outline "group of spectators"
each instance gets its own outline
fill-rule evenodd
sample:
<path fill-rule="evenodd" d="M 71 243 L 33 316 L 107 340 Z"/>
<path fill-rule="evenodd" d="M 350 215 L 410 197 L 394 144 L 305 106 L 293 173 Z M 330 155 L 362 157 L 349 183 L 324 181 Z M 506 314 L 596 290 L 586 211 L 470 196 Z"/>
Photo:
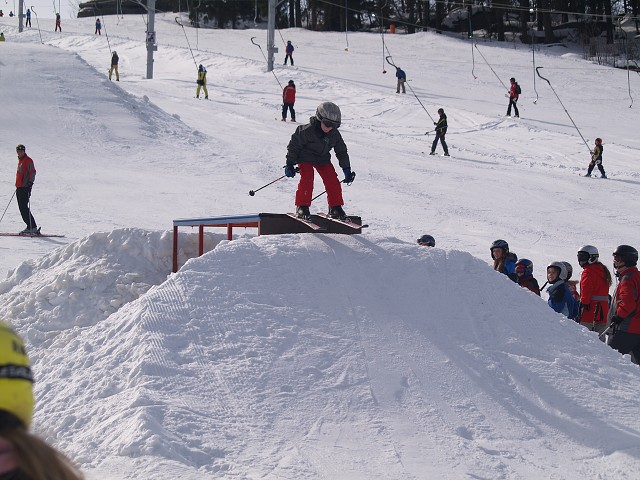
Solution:
<path fill-rule="evenodd" d="M 609 292 L 614 280 L 609 268 L 600 261 L 598 249 L 592 245 L 583 245 L 577 252 L 577 260 L 582 272 L 579 279 L 572 280 L 573 268 L 568 261 L 553 261 L 548 264 L 546 270 L 546 281 L 541 287 L 533 274 L 534 262 L 525 258 L 518 259 L 517 255 L 509 250 L 509 245 L 505 240 L 499 239 L 491 243 L 490 250 L 494 270 L 506 275 L 514 282 L 540 296 L 545 287 L 548 295 L 548 304 L 553 310 L 566 316 L 588 329 L 597 333 L 603 342 L 606 336 L 609 345 L 623 354 L 631 354 L 631 359 L 635 364 L 640 364 L 640 273 L 637 268 L 638 250 L 630 245 L 619 245 L 613 253 L 613 267 L 615 276 L 618 281 L 612 296 Z M 435 239 L 430 235 L 423 235 L 417 241 L 418 245 L 435 247 Z"/>

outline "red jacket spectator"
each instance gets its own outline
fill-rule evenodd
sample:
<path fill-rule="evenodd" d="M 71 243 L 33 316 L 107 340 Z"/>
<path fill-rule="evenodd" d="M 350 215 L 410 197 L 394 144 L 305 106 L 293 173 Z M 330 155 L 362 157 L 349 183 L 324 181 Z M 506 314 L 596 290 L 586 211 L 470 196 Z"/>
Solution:
<path fill-rule="evenodd" d="M 580 300 L 582 313 L 579 323 L 599 324 L 606 325 L 609 308 L 609 290 L 611 283 L 611 276 L 607 269 L 601 262 L 584 265 L 580 281 Z"/>
<path fill-rule="evenodd" d="M 623 320 L 618 327 L 619 331 L 626 332 L 633 334 L 640 334 L 640 273 L 635 265 L 625 270 L 621 276 L 619 285 L 616 290 L 612 305 L 616 316 L 622 317 Z"/>
<path fill-rule="evenodd" d="M 16 176 L 16 181 L 15 186 L 18 188 L 31 186 L 35 181 L 36 171 L 33 160 L 27 155 L 25 153 L 18 161 Z"/>
<path fill-rule="evenodd" d="M 291 79 L 291 81 L 289 81 L 288 85 L 284 87 L 282 95 L 283 97 L 283 102 L 289 104 L 295 104 L 295 100 L 296 88 L 294 83 Z"/>

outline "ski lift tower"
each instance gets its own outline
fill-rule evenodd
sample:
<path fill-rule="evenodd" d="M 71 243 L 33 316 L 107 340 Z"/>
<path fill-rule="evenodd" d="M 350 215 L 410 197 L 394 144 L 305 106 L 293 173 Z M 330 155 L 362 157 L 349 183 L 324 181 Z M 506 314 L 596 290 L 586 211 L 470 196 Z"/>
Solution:
<path fill-rule="evenodd" d="M 284 0 L 276 1 L 278 0 L 269 0 L 268 5 L 268 31 L 267 45 L 268 71 L 273 71 L 274 65 L 274 54 L 278 52 L 278 48 L 275 45 L 275 26 L 276 10 L 276 6 Z"/>
<path fill-rule="evenodd" d="M 24 5 L 23 0 L 19 0 L 18 15 L 18 31 L 21 32 L 23 31 L 23 20 L 24 12 L 23 14 L 24 9 Z"/>
<path fill-rule="evenodd" d="M 157 50 L 155 26 L 155 0 L 147 0 L 148 20 L 146 36 L 147 58 L 147 79 L 153 79 L 153 52 Z"/>

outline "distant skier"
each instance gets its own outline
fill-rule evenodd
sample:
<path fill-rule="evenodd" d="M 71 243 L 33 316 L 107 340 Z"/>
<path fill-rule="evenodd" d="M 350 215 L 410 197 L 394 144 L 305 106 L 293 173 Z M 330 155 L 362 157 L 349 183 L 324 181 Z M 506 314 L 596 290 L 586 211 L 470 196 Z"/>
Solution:
<path fill-rule="evenodd" d="M 520 91 L 520 87 L 516 81 L 517 80 L 513 77 L 510 79 L 511 85 L 510 89 L 508 93 L 509 99 L 509 103 L 506 116 L 511 116 L 511 110 L 513 106 L 516 119 L 519 118 L 519 112 L 517 106 L 517 102 L 519 98 Z"/>
<path fill-rule="evenodd" d="M 207 80 L 206 78 L 207 70 L 201 63 L 198 68 L 197 85 L 196 94 L 196 98 L 199 98 L 201 87 L 205 95 L 205 99 L 208 99 L 208 92 L 206 84 Z"/>
<path fill-rule="evenodd" d="M 517 283 L 521 286 L 528 289 L 540 297 L 540 289 L 538 281 L 534 278 L 533 273 L 533 263 L 531 260 L 523 258 L 518 260 L 515 265 L 515 272 L 517 276 Z"/>
<path fill-rule="evenodd" d="M 298 127 L 292 136 L 287 148 L 285 175 L 292 178 L 296 175 L 295 165 L 299 166 L 300 180 L 295 197 L 296 215 L 302 218 L 310 218 L 309 206 L 311 205 L 314 180 L 314 168 L 322 178 L 326 191 L 330 217 L 340 219 L 346 219 L 346 215 L 342 207 L 344 204 L 341 185 L 331 159 L 330 151 L 333 149 L 345 176 L 343 183 L 351 183 L 356 176 L 351 170 L 347 147 L 338 129 L 341 124 L 341 112 L 338 106 L 331 102 L 323 102 L 317 108 L 315 116 L 310 118 L 309 123 Z"/>
<path fill-rule="evenodd" d="M 292 67 L 294 63 L 292 56 L 294 50 L 294 46 L 292 44 L 290 40 L 287 43 L 285 50 L 286 54 L 284 62 L 284 65 L 287 65 L 287 62 L 288 58 L 291 62 Z"/>
<path fill-rule="evenodd" d="M 491 256 L 493 260 L 493 266 L 494 270 L 508 276 L 513 281 L 517 283 L 518 279 L 515 271 L 515 267 L 517 259 L 517 255 L 514 253 L 509 251 L 509 245 L 505 240 L 499 239 L 493 242 L 490 247 Z"/>
<path fill-rule="evenodd" d="M 22 143 L 16 146 L 18 161 L 16 176 L 16 195 L 17 201 L 22 218 L 27 227 L 19 234 L 38 234 L 40 229 L 37 226 L 36 222 L 30 211 L 30 198 L 33 185 L 35 181 L 36 171 L 33 160 L 26 154 L 26 148 Z"/>
<path fill-rule="evenodd" d="M 61 26 L 61 18 L 59 13 L 56 13 L 55 30 L 53 31 L 62 31 Z"/>
<path fill-rule="evenodd" d="M 282 121 L 286 121 L 287 115 L 287 110 L 289 110 L 291 114 L 291 121 L 296 123 L 294 106 L 295 102 L 296 88 L 295 84 L 293 80 L 289 80 L 288 84 L 284 87 L 282 95 L 283 99 L 282 114 Z"/>
<path fill-rule="evenodd" d="M 436 244 L 433 236 L 428 234 L 426 234 L 421 236 L 421 237 L 417 239 L 417 243 L 421 246 L 435 247 Z"/>
<path fill-rule="evenodd" d="M 444 150 L 444 156 L 450 156 L 448 152 L 448 147 L 445 140 L 445 136 L 448 128 L 447 117 L 443 109 L 443 108 L 438 109 L 438 113 L 440 117 L 438 122 L 434 122 L 435 128 L 435 138 L 432 144 L 430 155 L 435 155 L 435 151 L 439 140 L 440 141 Z"/>
<path fill-rule="evenodd" d="M 591 160 L 589 164 L 587 174 L 584 176 L 590 177 L 593 170 L 596 164 L 601 174 L 601 178 L 607 178 L 605 171 L 603 167 L 602 162 L 603 147 L 601 138 L 595 138 L 595 145 L 591 153 Z"/>
<path fill-rule="evenodd" d="M 31 10 L 28 8 L 27 7 L 26 14 L 26 20 L 25 27 L 27 27 L 31 28 Z"/>
<path fill-rule="evenodd" d="M 119 73 L 118 71 L 119 57 L 116 51 L 114 50 L 112 54 L 111 65 L 110 69 L 109 70 L 109 80 L 113 79 L 112 78 L 112 74 L 115 70 L 116 77 L 116 81 L 119 81 Z"/>
<path fill-rule="evenodd" d="M 401 68 L 397 67 L 396 68 L 397 85 L 397 89 L 396 93 L 398 94 L 400 93 L 400 89 L 402 89 L 402 93 L 404 94 L 406 93 L 405 86 L 406 78 L 406 74 Z"/>
<path fill-rule="evenodd" d="M 100 18 L 97 18 L 95 24 L 95 34 L 101 35 L 101 27 L 102 27 L 101 23 Z"/>

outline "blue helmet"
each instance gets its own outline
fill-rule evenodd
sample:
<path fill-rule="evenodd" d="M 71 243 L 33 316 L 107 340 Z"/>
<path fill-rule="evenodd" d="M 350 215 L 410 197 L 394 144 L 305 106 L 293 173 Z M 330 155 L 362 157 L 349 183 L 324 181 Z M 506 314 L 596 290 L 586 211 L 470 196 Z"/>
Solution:
<path fill-rule="evenodd" d="M 533 273 L 533 262 L 530 260 L 525 258 L 521 258 L 523 259 L 519 259 L 516 263 L 515 268 L 516 274 L 523 270 L 524 276 L 531 276 Z"/>

